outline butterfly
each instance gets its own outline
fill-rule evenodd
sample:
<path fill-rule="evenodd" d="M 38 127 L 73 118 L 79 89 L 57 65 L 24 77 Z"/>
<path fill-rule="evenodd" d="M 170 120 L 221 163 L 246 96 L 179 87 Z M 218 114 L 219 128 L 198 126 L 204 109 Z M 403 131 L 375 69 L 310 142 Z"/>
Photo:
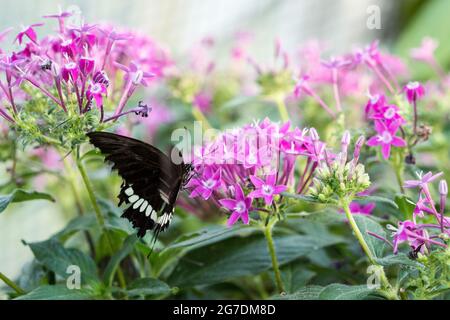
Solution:
<path fill-rule="evenodd" d="M 118 197 L 120 207 L 124 202 L 127 206 L 121 217 L 128 219 L 137 231 L 137 236 L 143 238 L 148 230 L 153 230 L 155 240 L 161 231 L 167 229 L 172 219 L 176 201 L 180 190 L 186 186 L 192 176 L 193 166 L 183 162 L 181 152 L 176 149 L 172 149 L 172 155 L 176 154 L 180 158 L 179 164 L 175 164 L 170 158 L 161 151 L 153 146 L 135 139 L 107 132 L 92 132 L 87 134 L 91 143 L 105 155 L 105 160 L 113 163 L 112 170 L 116 170 L 123 180 Z"/>

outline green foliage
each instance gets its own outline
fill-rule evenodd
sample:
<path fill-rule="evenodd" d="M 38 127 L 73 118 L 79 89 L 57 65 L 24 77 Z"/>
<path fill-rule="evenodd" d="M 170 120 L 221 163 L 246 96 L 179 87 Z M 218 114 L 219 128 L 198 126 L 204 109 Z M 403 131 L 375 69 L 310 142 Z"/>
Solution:
<path fill-rule="evenodd" d="M 15 189 L 11 194 L 5 195 L 0 195 L 0 213 L 4 211 L 11 203 L 16 203 L 35 200 L 40 200 L 55 201 L 51 195 L 44 193 L 33 191 L 27 191 L 19 189 Z"/>

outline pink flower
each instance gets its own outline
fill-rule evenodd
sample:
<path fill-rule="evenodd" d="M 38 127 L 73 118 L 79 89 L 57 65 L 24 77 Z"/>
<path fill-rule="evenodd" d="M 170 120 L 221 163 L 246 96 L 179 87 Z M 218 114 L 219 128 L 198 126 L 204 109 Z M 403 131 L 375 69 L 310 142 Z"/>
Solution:
<path fill-rule="evenodd" d="M 208 200 L 211 196 L 214 190 L 220 187 L 221 183 L 221 172 L 220 168 L 214 172 L 211 167 L 206 167 L 204 171 L 203 175 L 201 179 L 192 179 L 189 183 L 188 187 L 194 187 L 194 190 L 191 192 L 190 197 L 195 197 L 200 195 L 204 200 Z"/>
<path fill-rule="evenodd" d="M 287 190 L 287 186 L 283 185 L 276 185 L 276 174 L 272 174 L 267 176 L 265 181 L 260 178 L 256 176 L 251 176 L 250 178 L 252 182 L 256 189 L 249 194 L 250 197 L 257 198 L 264 198 L 265 204 L 269 206 L 272 204 L 274 195 L 277 195 Z"/>
<path fill-rule="evenodd" d="M 367 104 L 366 103 L 365 112 L 367 117 L 369 117 L 369 115 L 375 112 L 379 112 L 381 108 L 385 105 L 386 101 L 386 97 L 383 95 L 377 94 L 373 96 L 370 96 L 370 98 Z"/>
<path fill-rule="evenodd" d="M 87 57 L 81 57 L 79 61 L 79 68 L 83 75 L 86 76 L 90 74 L 94 69 L 95 64 L 95 60 L 93 58 Z"/>
<path fill-rule="evenodd" d="M 352 214 L 369 215 L 371 215 L 376 206 L 376 204 L 372 202 L 368 203 L 365 205 L 359 203 L 354 201 L 349 206 L 350 210 Z"/>
<path fill-rule="evenodd" d="M 410 54 L 413 59 L 421 61 L 428 63 L 434 63 L 434 57 L 435 51 L 437 48 L 439 44 L 438 43 L 435 39 L 428 37 L 422 38 L 422 42 L 420 47 L 411 49 Z"/>
<path fill-rule="evenodd" d="M 68 82 L 70 78 L 72 81 L 76 82 L 78 78 L 79 72 L 79 70 L 77 64 L 74 62 L 68 62 L 70 63 L 66 63 L 62 69 L 62 78 L 67 82 Z"/>
<path fill-rule="evenodd" d="M 212 97 L 209 93 L 205 92 L 199 92 L 194 98 L 193 104 L 199 108 L 202 112 L 207 112 L 211 110 L 212 101 Z"/>
<path fill-rule="evenodd" d="M 403 89 L 403 90 L 406 94 L 407 100 L 412 104 L 416 102 L 419 99 L 423 97 L 425 93 L 425 89 L 424 88 L 419 82 L 415 81 L 416 82 L 409 82 Z"/>
<path fill-rule="evenodd" d="M 370 118 L 377 120 L 384 120 L 387 125 L 389 125 L 392 123 L 396 123 L 397 125 L 401 125 L 405 123 L 405 121 L 403 117 L 399 114 L 399 108 L 395 105 L 385 105 L 378 109 L 378 111 Z"/>
<path fill-rule="evenodd" d="M 240 185 L 236 184 L 234 187 L 235 191 L 235 199 L 229 199 L 231 198 L 219 200 L 219 203 L 224 207 L 232 211 L 232 213 L 227 222 L 227 225 L 230 226 L 234 225 L 240 218 L 244 224 L 249 224 L 249 210 L 251 210 L 251 205 L 253 200 L 251 196 L 246 197 Z"/>
<path fill-rule="evenodd" d="M 372 147 L 375 146 L 381 146 L 382 156 L 383 154 L 384 159 L 389 159 L 390 156 L 391 146 L 400 147 L 405 147 L 407 143 L 403 139 L 395 135 L 398 129 L 398 124 L 394 123 L 388 125 L 381 121 L 375 121 L 375 129 L 378 133 L 377 135 L 372 137 L 367 141 L 367 145 Z"/>
<path fill-rule="evenodd" d="M 106 93 L 106 88 L 103 84 L 99 83 L 95 83 L 91 82 L 89 85 L 88 89 L 86 92 L 86 97 L 90 100 L 94 99 L 95 101 L 97 106 L 99 107 L 103 106 L 103 97 Z"/>
<path fill-rule="evenodd" d="M 18 40 L 19 44 L 22 44 L 23 38 L 25 36 L 29 38 L 32 42 L 36 43 L 37 39 L 37 35 L 34 29 L 35 27 L 39 27 L 45 25 L 42 23 L 36 23 L 38 24 L 33 24 L 28 26 L 24 26 L 21 32 L 20 31 L 16 37 L 16 40 Z"/>
<path fill-rule="evenodd" d="M 126 72 L 125 79 L 127 81 L 131 81 L 133 85 L 138 85 L 140 84 L 147 87 L 147 83 L 146 79 L 149 79 L 154 77 L 155 76 L 153 73 L 145 72 L 141 69 L 133 62 L 131 62 L 129 66 L 129 67 L 123 65 L 119 63 L 115 63 L 115 66 L 122 70 Z"/>
<path fill-rule="evenodd" d="M 404 182 L 404 187 L 407 188 L 417 188 L 423 189 L 427 184 L 432 182 L 438 178 L 443 175 L 443 172 L 440 172 L 434 175 L 433 175 L 431 171 L 427 173 L 424 176 L 422 172 L 415 173 L 417 174 L 418 180 L 408 180 Z"/>
<path fill-rule="evenodd" d="M 407 221 L 401 221 L 398 223 L 398 227 L 394 235 L 393 244 L 394 244 L 394 248 L 393 250 L 395 255 L 398 251 L 398 245 L 404 242 L 410 241 L 411 237 L 410 237 L 409 233 L 411 233 L 415 230 L 416 226 L 414 222 L 409 220 L 405 220 Z"/>

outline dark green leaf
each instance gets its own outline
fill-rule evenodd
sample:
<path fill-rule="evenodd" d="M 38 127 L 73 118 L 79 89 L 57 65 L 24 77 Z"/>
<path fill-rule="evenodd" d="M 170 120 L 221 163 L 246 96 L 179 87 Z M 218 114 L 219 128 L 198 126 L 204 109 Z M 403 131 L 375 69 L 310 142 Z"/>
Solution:
<path fill-rule="evenodd" d="M 402 215 L 402 217 L 409 218 L 410 218 L 415 208 L 416 204 L 410 199 L 407 196 L 403 195 L 398 195 L 395 197 L 395 201 L 398 206 L 399 210 Z"/>
<path fill-rule="evenodd" d="M 86 300 L 91 298 L 89 294 L 86 290 L 78 290 L 76 289 L 72 290 L 68 289 L 65 285 L 46 285 L 37 288 L 30 292 L 15 299 L 16 300 Z"/>
<path fill-rule="evenodd" d="M 219 283 L 237 277 L 258 274 L 271 268 L 271 260 L 268 252 L 266 240 L 263 236 L 254 235 L 243 238 L 233 238 L 196 249 L 190 252 L 181 259 L 177 266 L 168 279 L 168 283 L 174 286 L 187 287 L 203 284 L 210 284 Z M 281 265 L 285 264 L 322 247 L 334 244 L 337 242 L 330 242 L 326 239 L 317 239 L 306 236 L 294 235 L 287 236 L 274 236 L 275 240 L 276 252 L 278 260 Z"/>
<path fill-rule="evenodd" d="M 106 285 L 111 286 L 113 281 L 114 275 L 121 261 L 127 256 L 131 253 L 134 248 L 134 246 L 138 240 L 137 234 L 130 235 L 124 242 L 122 249 L 115 254 L 111 259 L 108 264 L 103 275 L 103 279 Z"/>
<path fill-rule="evenodd" d="M 374 233 L 386 239 L 386 233 L 383 227 L 371 218 L 367 216 L 361 215 L 354 215 L 354 218 L 368 246 L 371 251 L 375 256 L 379 258 L 383 256 L 383 253 L 386 246 L 386 243 L 370 235 L 368 232 Z"/>
<path fill-rule="evenodd" d="M 46 200 L 54 202 L 55 200 L 51 195 L 34 191 L 27 191 L 18 189 L 7 195 L 0 195 L 0 213 L 4 211 L 8 206 L 9 204 L 14 203 L 29 201 L 36 200 Z"/>
<path fill-rule="evenodd" d="M 397 204 L 397 203 L 392 200 L 391 199 L 379 196 L 366 196 L 362 197 L 356 197 L 355 200 L 359 200 L 363 201 L 368 202 L 385 203 L 390 205 L 396 209 L 398 209 L 399 208 Z"/>
<path fill-rule="evenodd" d="M 283 196 L 285 197 L 294 199 L 310 203 L 320 203 L 320 202 L 311 196 L 306 195 L 294 194 L 283 192 L 282 195 Z"/>
<path fill-rule="evenodd" d="M 322 286 L 310 285 L 312 286 L 307 286 L 302 288 L 298 290 L 294 293 L 286 295 L 279 295 L 272 297 L 273 299 L 280 300 L 319 300 L 319 296 L 321 292 L 324 288 Z"/>
<path fill-rule="evenodd" d="M 151 278 L 142 278 L 136 280 L 129 286 L 128 290 L 128 294 L 130 297 L 137 296 L 158 296 L 167 295 L 171 293 L 170 287 L 165 283 L 157 279 Z"/>
<path fill-rule="evenodd" d="M 281 273 L 282 279 L 285 289 L 287 293 L 295 293 L 303 287 L 315 276 L 315 272 L 306 269 L 305 262 L 303 261 L 295 261 L 286 265 L 281 268 Z"/>
<path fill-rule="evenodd" d="M 421 264 L 418 262 L 409 258 L 406 254 L 402 253 L 399 253 L 395 255 L 390 255 L 385 257 L 376 259 L 376 262 L 383 266 L 402 265 L 410 266 L 415 267 L 419 267 Z"/>
<path fill-rule="evenodd" d="M 37 260 L 59 276 L 65 279 L 72 274 L 68 272 L 68 267 L 74 265 L 80 267 L 82 280 L 86 282 L 98 280 L 97 269 L 94 260 L 82 252 L 76 249 L 65 249 L 60 243 L 54 239 L 51 239 L 46 241 L 33 243 L 28 244 L 34 255 Z"/>
<path fill-rule="evenodd" d="M 66 240 L 75 233 L 81 231 L 89 230 L 90 229 L 97 226 L 97 222 L 95 216 L 93 215 L 85 215 L 83 216 L 79 216 L 75 218 L 68 223 L 65 228 L 54 235 L 53 238 L 57 239 L 61 241 L 65 241 Z"/>
<path fill-rule="evenodd" d="M 167 250 L 177 248 L 182 248 L 187 247 L 191 250 L 221 241 L 236 235 L 244 236 L 259 230 L 256 228 L 243 225 L 231 228 L 222 226 L 217 226 L 207 227 L 192 234 L 181 238 L 171 245 L 166 248 Z"/>
<path fill-rule="evenodd" d="M 367 285 L 355 286 L 351 286 L 340 284 L 332 284 L 327 286 L 320 292 L 319 297 L 320 300 L 362 300 L 367 299 L 370 295 L 374 293 L 374 290 L 368 289 Z"/>

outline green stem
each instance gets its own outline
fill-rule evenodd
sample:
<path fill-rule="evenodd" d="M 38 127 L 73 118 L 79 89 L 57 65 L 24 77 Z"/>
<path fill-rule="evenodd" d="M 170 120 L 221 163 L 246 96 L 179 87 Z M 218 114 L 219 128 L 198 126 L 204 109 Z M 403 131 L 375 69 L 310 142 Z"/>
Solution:
<path fill-rule="evenodd" d="M 348 221 L 353 231 L 363 250 L 368 258 L 370 263 L 372 264 L 376 264 L 375 262 L 375 258 L 372 253 L 365 240 L 361 232 L 354 219 L 353 215 L 350 210 L 348 201 L 342 201 L 342 206 L 345 212 Z"/>
<path fill-rule="evenodd" d="M 22 295 L 26 293 L 26 292 L 15 283 L 7 277 L 7 276 L 0 272 L 0 279 L 7 285 L 14 290 L 17 294 Z"/>
<path fill-rule="evenodd" d="M 96 199 L 92 185 L 90 180 L 82 163 L 81 159 L 78 157 L 76 162 L 81 176 L 86 188 L 91 204 L 93 208 L 99 225 L 104 233 L 109 249 L 111 257 L 113 255 L 114 251 L 113 243 L 107 228 L 105 222 L 103 215 Z M 126 284 L 124 276 L 119 264 L 117 270 L 117 274 L 120 286 L 123 288 L 126 288 Z"/>
<path fill-rule="evenodd" d="M 348 221 L 350 225 L 355 236 L 359 242 L 369 261 L 373 265 L 379 267 L 380 273 L 380 280 L 382 284 L 382 290 L 385 294 L 388 299 L 392 299 L 396 300 L 398 299 L 398 295 L 395 289 L 392 287 L 387 278 L 384 271 L 384 268 L 376 262 L 376 259 L 365 240 L 350 210 L 349 205 L 351 201 L 347 200 L 341 200 L 341 205 L 345 212 Z"/>
<path fill-rule="evenodd" d="M 202 122 L 203 125 L 205 129 L 210 129 L 212 128 L 209 122 L 205 116 L 200 109 L 196 106 L 192 106 L 192 113 L 195 119 L 198 121 Z"/>
<path fill-rule="evenodd" d="M 281 120 L 284 122 L 290 121 L 289 120 L 289 115 L 283 96 L 280 96 L 275 98 L 276 105 L 277 105 Z"/>
<path fill-rule="evenodd" d="M 272 232 L 274 224 L 271 220 L 268 224 L 263 227 L 263 231 L 266 239 L 267 240 L 267 244 L 271 258 L 273 270 L 274 272 L 275 280 L 278 291 L 280 294 L 284 292 L 285 292 L 284 287 L 282 280 L 278 262 L 275 249 L 274 243 L 272 235 Z"/>
<path fill-rule="evenodd" d="M 400 191 L 404 194 L 405 192 L 403 185 L 403 175 L 404 167 L 403 158 L 404 154 L 400 152 L 396 152 L 393 156 L 392 165 Z"/>

